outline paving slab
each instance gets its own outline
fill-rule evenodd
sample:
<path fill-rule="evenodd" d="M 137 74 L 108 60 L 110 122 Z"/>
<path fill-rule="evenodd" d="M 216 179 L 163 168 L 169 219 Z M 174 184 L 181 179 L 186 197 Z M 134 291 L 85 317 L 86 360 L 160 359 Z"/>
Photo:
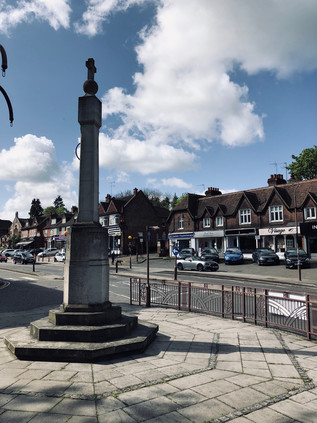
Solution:
<path fill-rule="evenodd" d="M 120 422 L 129 423 L 146 421 L 152 423 L 206 422 L 219 423 L 230 421 L 237 423 L 258 422 L 281 423 L 317 421 L 317 389 L 314 384 L 317 379 L 317 344 L 295 335 L 207 315 L 153 307 L 149 309 L 122 304 L 123 309 L 138 316 L 142 320 L 159 325 L 160 331 L 153 343 L 142 353 L 95 363 L 86 363 L 19 361 L 6 348 L 2 341 L 0 345 L 0 422 L 64 422 L 87 423 Z M 46 311 L 42 309 L 16 314 L 17 325 L 32 321 Z M 7 320 L 0 319 L 0 339 L 15 329 L 1 327 Z M 15 316 L 10 316 L 11 324 Z"/>

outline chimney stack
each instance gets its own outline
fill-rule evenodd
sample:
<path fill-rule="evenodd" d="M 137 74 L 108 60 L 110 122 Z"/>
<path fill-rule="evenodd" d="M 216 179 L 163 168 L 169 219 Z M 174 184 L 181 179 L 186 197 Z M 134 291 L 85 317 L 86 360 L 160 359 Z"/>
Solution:
<path fill-rule="evenodd" d="M 282 174 L 272 174 L 274 175 L 270 175 L 270 177 L 267 182 L 269 186 L 274 186 L 279 185 L 286 184 L 286 183 L 285 179 L 284 179 Z"/>
<path fill-rule="evenodd" d="M 208 188 L 205 192 L 205 195 L 208 197 L 216 196 L 218 195 L 222 195 L 222 192 L 218 189 L 220 188 L 209 187 Z"/>
<path fill-rule="evenodd" d="M 112 198 L 110 194 L 107 194 L 106 199 L 105 197 L 105 202 L 108 203 L 110 203 L 111 199 Z"/>
<path fill-rule="evenodd" d="M 133 194 L 135 197 L 138 192 L 138 190 L 136 187 L 135 189 L 134 187 Z"/>

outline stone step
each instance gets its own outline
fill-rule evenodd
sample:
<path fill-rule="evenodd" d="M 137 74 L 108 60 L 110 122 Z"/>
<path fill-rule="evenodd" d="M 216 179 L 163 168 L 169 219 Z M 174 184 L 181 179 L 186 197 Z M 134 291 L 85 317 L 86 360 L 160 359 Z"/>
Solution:
<path fill-rule="evenodd" d="M 20 360 L 56 361 L 75 362 L 88 362 L 103 361 L 121 355 L 142 353 L 154 338 L 158 330 L 158 325 L 140 321 L 136 328 L 132 330 L 131 334 L 121 339 L 104 342 L 74 342 L 40 341 L 32 336 L 29 329 L 25 328 L 4 338 L 4 342 L 11 352 Z"/>
<path fill-rule="evenodd" d="M 82 342 L 103 342 L 111 340 L 118 339 L 127 335 L 134 329 L 138 322 L 137 316 L 123 316 L 115 322 L 111 324 L 100 326 L 91 326 L 63 325 L 61 326 L 52 324 L 47 317 L 31 322 L 30 327 L 30 332 L 33 337 L 40 341 L 59 341 Z"/>
<path fill-rule="evenodd" d="M 49 312 L 49 319 L 52 324 L 59 325 L 77 325 L 79 326 L 90 325 L 94 326 L 110 324 L 121 318 L 121 306 L 113 306 L 108 309 L 103 311 L 95 312 L 82 312 L 70 311 L 64 312 L 59 309 L 51 310 Z"/>

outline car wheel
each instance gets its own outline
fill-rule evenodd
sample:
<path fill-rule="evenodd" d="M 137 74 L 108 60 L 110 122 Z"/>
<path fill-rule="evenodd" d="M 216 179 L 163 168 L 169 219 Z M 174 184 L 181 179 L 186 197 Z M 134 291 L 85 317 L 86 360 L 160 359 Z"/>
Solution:
<path fill-rule="evenodd" d="M 13 263 L 16 264 L 16 262 L 17 261 L 13 260 Z"/>
<path fill-rule="evenodd" d="M 54 256 L 54 262 L 57 262 L 57 260 Z"/>
<path fill-rule="evenodd" d="M 197 270 L 200 271 L 204 270 L 203 269 L 203 265 L 202 264 L 198 264 L 197 266 Z"/>
<path fill-rule="evenodd" d="M 178 270 L 183 270 L 183 265 L 180 263 L 178 263 L 177 266 Z"/>

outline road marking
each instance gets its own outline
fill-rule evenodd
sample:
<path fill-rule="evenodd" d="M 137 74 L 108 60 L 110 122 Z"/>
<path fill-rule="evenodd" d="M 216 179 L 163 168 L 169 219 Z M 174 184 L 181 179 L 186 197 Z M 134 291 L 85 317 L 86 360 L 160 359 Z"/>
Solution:
<path fill-rule="evenodd" d="M 21 279 L 33 281 L 36 281 L 38 279 L 34 278 L 26 277 L 21 277 Z"/>

